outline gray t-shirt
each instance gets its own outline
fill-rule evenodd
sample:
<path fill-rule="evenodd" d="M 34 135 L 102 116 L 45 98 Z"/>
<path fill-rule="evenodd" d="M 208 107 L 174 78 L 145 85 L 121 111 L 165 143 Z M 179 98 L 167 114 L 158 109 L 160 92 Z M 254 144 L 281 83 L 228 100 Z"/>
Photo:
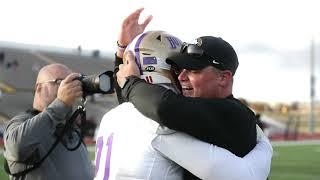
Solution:
<path fill-rule="evenodd" d="M 70 115 L 72 109 L 64 104 L 61 100 L 56 99 L 42 112 L 34 116 L 32 114 L 28 113 L 19 114 L 9 121 L 4 133 L 4 142 L 5 148 L 4 155 L 7 160 L 11 172 L 14 173 L 20 172 L 26 168 L 25 162 L 35 162 L 45 156 L 55 141 L 57 136 L 55 134 L 57 127 L 62 127 Z M 88 157 L 88 153 L 86 147 L 82 144 L 74 151 L 68 151 L 60 141 L 55 148 L 39 167 L 32 171 L 22 177 L 10 177 L 10 179 L 39 180 L 84 180 L 93 179 L 94 175 L 94 169 Z M 75 132 L 68 132 L 64 135 L 63 140 L 67 145 L 74 146 L 79 139 Z"/>

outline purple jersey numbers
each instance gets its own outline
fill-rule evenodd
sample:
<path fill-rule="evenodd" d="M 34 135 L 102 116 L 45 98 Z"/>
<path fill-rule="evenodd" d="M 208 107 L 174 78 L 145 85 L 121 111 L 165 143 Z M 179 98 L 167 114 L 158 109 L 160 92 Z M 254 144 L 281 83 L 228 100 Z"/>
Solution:
<path fill-rule="evenodd" d="M 113 133 L 111 133 L 107 140 L 106 144 L 104 144 L 103 140 L 103 136 L 99 137 L 98 137 L 96 145 L 96 154 L 97 152 L 96 159 L 96 172 L 95 170 L 96 176 L 99 170 L 100 160 L 102 151 L 105 146 L 103 145 L 106 145 L 107 149 L 107 154 L 106 158 L 105 163 L 104 175 L 103 180 L 108 180 L 110 171 L 110 162 L 112 146 L 113 137 Z"/>
<path fill-rule="evenodd" d="M 102 149 L 103 145 L 103 136 L 102 136 L 98 138 L 96 144 L 96 169 L 95 173 L 96 175 L 99 169 L 101 154 Z"/>

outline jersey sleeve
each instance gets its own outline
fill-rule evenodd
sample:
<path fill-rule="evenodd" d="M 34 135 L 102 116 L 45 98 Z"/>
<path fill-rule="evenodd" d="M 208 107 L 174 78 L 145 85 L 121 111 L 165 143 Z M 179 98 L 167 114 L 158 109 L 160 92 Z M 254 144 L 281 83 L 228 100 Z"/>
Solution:
<path fill-rule="evenodd" d="M 200 141 L 184 133 L 178 132 L 170 135 L 163 135 L 158 137 L 152 142 L 152 146 L 161 153 L 201 179 L 230 179 L 263 180 L 267 179 L 270 170 L 272 154 L 272 147 L 266 136 L 259 136 L 258 143 L 254 149 L 250 152 L 245 157 L 241 158 L 233 154 L 229 151 L 220 147 Z"/>

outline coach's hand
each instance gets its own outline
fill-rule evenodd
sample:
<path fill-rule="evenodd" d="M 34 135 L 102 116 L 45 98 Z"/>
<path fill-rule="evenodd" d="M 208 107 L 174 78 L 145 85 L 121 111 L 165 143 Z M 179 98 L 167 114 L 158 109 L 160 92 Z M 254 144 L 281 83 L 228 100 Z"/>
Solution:
<path fill-rule="evenodd" d="M 116 75 L 117 77 L 117 81 L 120 87 L 124 87 L 123 86 L 126 80 L 126 77 L 133 76 L 131 75 L 135 76 L 140 77 L 140 72 L 138 67 L 135 61 L 133 53 L 130 51 L 126 51 L 124 60 L 124 64 L 119 65 L 119 70 Z"/>

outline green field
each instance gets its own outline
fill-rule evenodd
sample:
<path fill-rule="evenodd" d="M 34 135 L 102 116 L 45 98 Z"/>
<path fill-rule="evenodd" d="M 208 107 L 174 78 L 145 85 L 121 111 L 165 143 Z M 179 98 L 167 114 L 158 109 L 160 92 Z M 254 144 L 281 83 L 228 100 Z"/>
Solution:
<path fill-rule="evenodd" d="M 295 143 L 297 142 L 289 143 L 273 143 L 274 151 L 270 176 L 269 175 L 269 180 L 320 180 L 320 142 L 318 141 L 315 143 Z M 1 162 L 0 171 L 0 180 L 8 180 L 8 176 L 5 173 L 3 169 L 3 156 L 0 156 L 0 164 Z M 94 148 L 89 146 L 90 158 L 93 159 L 94 157 Z"/>
<path fill-rule="evenodd" d="M 271 172 L 269 180 L 320 180 L 320 142 L 312 144 L 283 144 L 279 145 L 273 144 L 274 149 L 274 153 L 273 155 Z"/>
<path fill-rule="evenodd" d="M 3 180 L 8 180 L 9 179 L 4 170 L 3 164 L 3 160 L 4 160 L 3 154 L 1 154 L 0 159 L 0 179 Z"/>

